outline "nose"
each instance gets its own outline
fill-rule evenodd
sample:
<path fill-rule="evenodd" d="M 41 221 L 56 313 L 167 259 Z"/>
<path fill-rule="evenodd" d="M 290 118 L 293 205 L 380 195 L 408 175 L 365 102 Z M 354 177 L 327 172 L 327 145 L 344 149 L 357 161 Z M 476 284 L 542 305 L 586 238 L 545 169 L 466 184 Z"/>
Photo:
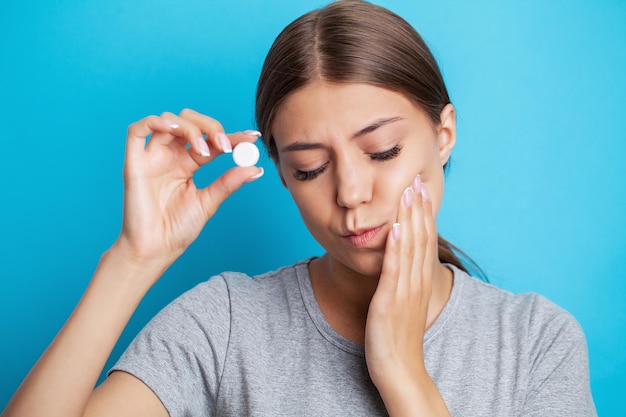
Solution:
<path fill-rule="evenodd" d="M 366 169 L 361 168 L 353 162 L 347 161 L 343 161 L 343 163 L 337 163 L 336 174 L 337 196 L 337 203 L 340 207 L 349 208 L 355 208 L 361 204 L 371 202 L 373 185 L 370 177 Z"/>

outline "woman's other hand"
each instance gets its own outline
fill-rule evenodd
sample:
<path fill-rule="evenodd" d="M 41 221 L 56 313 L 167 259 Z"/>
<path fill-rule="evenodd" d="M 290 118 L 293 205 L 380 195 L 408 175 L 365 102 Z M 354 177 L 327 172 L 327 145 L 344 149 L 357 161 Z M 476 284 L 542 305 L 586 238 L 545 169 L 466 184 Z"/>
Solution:
<path fill-rule="evenodd" d="M 444 401 L 426 370 L 424 362 L 423 343 L 432 289 L 432 280 L 437 259 L 437 234 L 435 221 L 427 189 L 418 176 L 410 187 L 405 190 L 399 204 L 397 220 L 389 234 L 379 283 L 369 308 L 366 326 L 365 346 L 367 365 L 372 380 L 378 389 L 391 416 L 428 415 L 449 415 Z"/>
<path fill-rule="evenodd" d="M 198 189 L 193 180 L 194 173 L 202 166 L 223 153 L 229 153 L 236 144 L 243 141 L 254 142 L 259 136 L 259 132 L 249 131 L 226 135 L 219 121 L 187 109 L 178 114 L 164 113 L 159 117 L 149 116 L 131 125 L 128 130 L 126 157 L 124 168 L 124 210 L 122 231 L 114 246 L 133 261 L 163 263 L 166 268 L 196 239 L 205 224 L 214 214 L 222 202 L 245 182 L 251 181 L 263 175 L 263 169 L 256 167 L 233 167 L 204 189 Z"/>

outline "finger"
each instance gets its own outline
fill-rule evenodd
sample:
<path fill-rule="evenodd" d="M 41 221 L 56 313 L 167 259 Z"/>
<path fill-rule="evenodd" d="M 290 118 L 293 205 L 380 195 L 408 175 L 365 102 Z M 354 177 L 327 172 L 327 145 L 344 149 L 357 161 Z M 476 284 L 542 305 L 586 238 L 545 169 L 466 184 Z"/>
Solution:
<path fill-rule="evenodd" d="M 426 185 L 422 183 L 420 191 L 423 203 L 424 217 L 425 228 L 428 236 L 426 246 L 423 271 L 424 271 L 424 283 L 429 289 L 432 284 L 432 276 L 436 262 L 438 259 L 438 234 L 436 228 L 436 223 L 432 207 L 432 203 Z"/>
<path fill-rule="evenodd" d="M 247 130 L 240 132 L 226 134 L 221 124 L 216 120 L 189 109 L 185 109 L 180 116 L 194 122 L 207 137 L 207 140 L 211 146 L 211 149 L 217 149 L 219 153 L 231 153 L 234 146 L 242 142 L 255 142 L 262 134 L 255 130 Z"/>
<path fill-rule="evenodd" d="M 415 292 L 421 290 L 424 268 L 424 260 L 426 256 L 426 252 L 428 241 L 428 230 L 427 232 L 424 216 L 424 200 L 421 192 L 423 185 L 418 175 L 414 181 L 412 187 L 415 199 L 412 208 L 414 246 L 414 250 L 411 277 L 411 286 Z"/>
<path fill-rule="evenodd" d="M 397 286 L 398 278 L 400 271 L 400 249 L 401 229 L 400 223 L 394 223 L 390 229 L 387 238 L 381 271 L 381 275 L 379 281 L 376 292 L 380 291 L 386 294 L 395 294 Z"/>
<path fill-rule="evenodd" d="M 232 146 L 224 131 L 223 125 L 216 120 L 208 116 L 199 113 L 190 109 L 183 109 L 180 114 L 181 118 L 189 121 L 199 128 L 202 134 L 206 135 L 207 141 L 211 148 L 220 153 L 228 153 L 232 152 Z"/>
<path fill-rule="evenodd" d="M 255 130 L 246 130 L 244 131 L 231 133 L 227 134 L 227 136 L 233 148 L 237 145 L 242 142 L 247 142 L 254 143 L 260 136 L 261 138 L 261 133 Z"/>
<path fill-rule="evenodd" d="M 401 225 L 400 236 L 401 234 L 400 245 L 401 256 L 399 261 L 401 272 L 398 279 L 398 291 L 406 295 L 410 285 L 411 277 L 413 270 L 415 247 L 414 221 L 413 210 L 415 203 L 415 194 L 411 187 L 404 189 L 398 214 L 398 221 Z"/>
<path fill-rule="evenodd" d="M 148 149 L 158 145 L 165 146 L 169 146 L 178 138 L 183 138 L 185 144 L 189 144 L 192 151 L 197 158 L 193 158 L 200 164 L 208 162 L 206 158 L 210 157 L 211 153 L 208 145 L 204 138 L 201 129 L 192 122 L 169 112 L 164 112 L 161 116 L 162 119 L 171 121 L 175 127 L 171 130 L 172 135 L 162 135 L 153 138 L 148 144 Z"/>
<path fill-rule="evenodd" d="M 264 172 L 263 168 L 255 167 L 234 167 L 227 171 L 209 186 L 199 191 L 205 215 L 207 220 L 212 217 L 222 203 L 227 198 L 245 183 L 254 181 L 262 176 Z"/>
<path fill-rule="evenodd" d="M 177 126 L 172 122 L 156 116 L 148 116 L 141 120 L 130 125 L 128 129 L 127 138 L 127 155 L 131 156 L 137 154 L 145 149 L 147 137 L 150 135 L 157 136 L 158 133 L 167 134 L 171 133 Z"/>

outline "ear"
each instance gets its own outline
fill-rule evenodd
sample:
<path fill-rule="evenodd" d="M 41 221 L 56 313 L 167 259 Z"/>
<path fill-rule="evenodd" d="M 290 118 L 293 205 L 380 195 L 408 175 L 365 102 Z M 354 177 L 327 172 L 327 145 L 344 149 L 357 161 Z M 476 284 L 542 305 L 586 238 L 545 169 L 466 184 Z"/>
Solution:
<path fill-rule="evenodd" d="M 456 142 L 456 119 L 455 108 L 450 102 L 441 110 L 440 117 L 441 122 L 438 129 L 439 153 L 442 166 L 448 162 L 453 148 Z"/>

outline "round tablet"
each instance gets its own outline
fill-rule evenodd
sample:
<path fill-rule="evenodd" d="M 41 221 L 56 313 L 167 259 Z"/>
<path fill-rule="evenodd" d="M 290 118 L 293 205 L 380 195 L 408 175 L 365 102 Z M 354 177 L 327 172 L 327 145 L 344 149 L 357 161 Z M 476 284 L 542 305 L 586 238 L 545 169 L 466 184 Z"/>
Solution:
<path fill-rule="evenodd" d="M 260 154 L 259 149 L 253 143 L 247 142 L 241 142 L 233 148 L 232 156 L 235 163 L 236 164 L 241 167 L 245 167 L 254 166 L 258 162 Z"/>

